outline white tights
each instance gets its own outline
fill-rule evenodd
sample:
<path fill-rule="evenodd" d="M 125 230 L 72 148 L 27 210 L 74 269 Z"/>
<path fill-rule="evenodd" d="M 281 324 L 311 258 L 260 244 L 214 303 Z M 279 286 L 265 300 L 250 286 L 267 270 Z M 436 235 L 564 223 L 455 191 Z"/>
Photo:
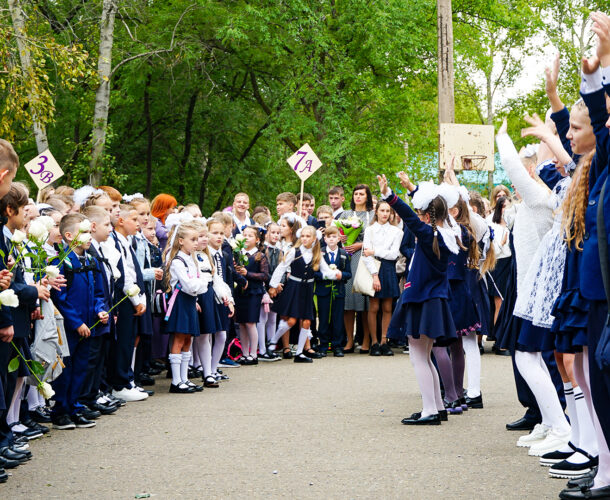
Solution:
<path fill-rule="evenodd" d="M 265 312 L 262 306 L 258 323 L 257 324 L 259 353 L 266 353 L 266 342 L 271 340 L 275 331 L 277 317 L 277 313 L 273 312 L 274 311 Z"/>
<path fill-rule="evenodd" d="M 256 323 L 244 323 L 239 325 L 240 327 L 240 340 L 241 342 L 243 355 L 246 357 L 251 357 L 255 359 L 257 358 L 258 340 L 258 332 Z"/>
<path fill-rule="evenodd" d="M 212 350 L 212 373 L 216 373 L 219 364 L 223 354 L 227 335 L 225 330 L 217 332 L 214 337 L 214 342 Z"/>
<path fill-rule="evenodd" d="M 192 346 L 194 357 L 198 358 L 203 370 L 204 377 L 208 376 L 212 374 L 212 359 L 211 334 L 203 334 L 194 338 L 193 341 Z"/>
<path fill-rule="evenodd" d="M 556 388 L 553 383 L 549 372 L 540 352 L 531 352 L 516 351 L 515 356 L 515 363 L 520 373 L 528 385 L 535 397 L 541 412 L 543 425 L 550 427 L 561 433 L 569 432 L 570 428 L 560 403 Z"/>
<path fill-rule="evenodd" d="M 445 408 L 442 400 L 438 373 L 432 362 L 431 357 L 432 348 L 434 341 L 430 338 L 425 336 L 421 336 L 417 339 L 409 336 L 409 347 L 410 357 L 420 389 L 423 404 L 422 417 L 436 414 Z"/>
<path fill-rule="evenodd" d="M 468 375 L 467 396 L 471 398 L 480 396 L 481 392 L 480 384 L 481 374 L 481 360 L 480 353 L 477 341 L 477 336 L 475 332 L 462 336 L 462 343 L 465 354 L 466 366 Z"/>

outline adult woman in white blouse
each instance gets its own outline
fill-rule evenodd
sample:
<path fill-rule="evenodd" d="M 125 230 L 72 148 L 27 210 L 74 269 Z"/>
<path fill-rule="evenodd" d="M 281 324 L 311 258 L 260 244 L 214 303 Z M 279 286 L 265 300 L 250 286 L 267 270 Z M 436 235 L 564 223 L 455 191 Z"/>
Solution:
<path fill-rule="evenodd" d="M 392 300 L 400 295 L 396 270 L 396 262 L 400 254 L 400 246 L 403 234 L 400 228 L 391 224 L 390 220 L 392 209 L 388 203 L 382 201 L 377 204 L 372 224 L 364 230 L 363 251 L 363 260 L 373 277 L 373 286 L 376 296 L 369 298 L 368 322 L 371 339 L 370 355 L 374 356 L 385 355 L 390 356 L 394 354 L 387 344 L 387 331 L 392 315 Z M 382 310 L 382 329 L 381 346 L 377 341 L 377 318 L 380 305 Z M 381 262 L 379 269 L 375 266 L 375 258 Z"/>

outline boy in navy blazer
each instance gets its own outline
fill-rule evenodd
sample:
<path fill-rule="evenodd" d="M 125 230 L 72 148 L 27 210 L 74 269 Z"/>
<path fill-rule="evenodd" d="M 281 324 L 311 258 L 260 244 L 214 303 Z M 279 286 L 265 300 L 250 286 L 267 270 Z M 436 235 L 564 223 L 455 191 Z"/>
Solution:
<path fill-rule="evenodd" d="M 60 272 L 66 277 L 67 286 L 58 291 L 54 289 L 51 294 L 54 304 L 63 316 L 67 339 L 71 355 L 64 359 L 65 367 L 61 375 L 53 383 L 55 404 L 52 413 L 54 428 L 67 429 L 76 427 L 87 428 L 95 426 L 95 422 L 88 419 L 79 412 L 85 408 L 77 402 L 88 371 L 90 338 L 98 328 L 103 328 L 109 317 L 102 275 L 99 270 L 97 261 L 85 253 L 91 245 L 90 229 L 85 228 L 89 223 L 83 214 L 73 213 L 62 217 L 60 224 L 60 232 L 67 246 L 73 245 L 73 249 L 60 266 Z M 90 330 L 99 319 L 101 324 Z M 58 263 L 60 259 L 56 259 L 54 263 Z"/>
<path fill-rule="evenodd" d="M 321 271 L 315 272 L 315 294 L 317 298 L 317 305 L 319 321 L 318 335 L 319 339 L 319 352 L 324 355 L 330 341 L 335 358 L 344 356 L 342 345 L 343 335 L 343 321 L 345 298 L 345 284 L 351 277 L 350 257 L 343 248 L 339 248 L 340 234 L 338 229 L 334 226 L 328 226 L 325 231 L 326 249 L 322 252 L 322 256 L 332 270 L 336 270 L 337 278 L 333 280 L 325 280 Z"/>

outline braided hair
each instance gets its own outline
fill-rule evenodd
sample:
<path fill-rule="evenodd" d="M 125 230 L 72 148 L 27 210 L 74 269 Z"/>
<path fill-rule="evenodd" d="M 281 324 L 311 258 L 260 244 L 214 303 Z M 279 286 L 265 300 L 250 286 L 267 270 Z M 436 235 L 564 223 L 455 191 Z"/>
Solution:
<path fill-rule="evenodd" d="M 436 257 L 440 259 L 440 250 L 438 240 L 439 236 L 438 232 L 437 223 L 438 219 L 443 222 L 447 220 L 448 212 L 445 200 L 440 196 L 436 196 L 430 203 L 424 212 L 428 214 L 430 218 L 430 224 L 434 232 L 432 249 Z"/>

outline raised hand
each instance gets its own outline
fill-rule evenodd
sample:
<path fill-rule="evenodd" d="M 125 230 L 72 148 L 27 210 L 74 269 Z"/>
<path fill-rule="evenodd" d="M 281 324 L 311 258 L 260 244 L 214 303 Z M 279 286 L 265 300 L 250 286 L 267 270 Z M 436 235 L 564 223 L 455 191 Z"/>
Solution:
<path fill-rule="evenodd" d="M 604 13 L 598 11 L 593 13 L 591 17 L 594 22 L 592 29 L 598 37 L 596 53 L 603 67 L 610 66 L 610 16 Z"/>
<path fill-rule="evenodd" d="M 378 175 L 377 178 L 379 185 L 380 191 L 384 196 L 389 195 L 390 191 L 388 186 L 388 182 L 386 177 L 383 173 L 382 175 Z"/>
<path fill-rule="evenodd" d="M 546 79 L 545 88 L 547 95 L 557 93 L 557 88 L 558 78 L 560 66 L 560 54 L 558 53 L 555 57 L 551 66 L 545 68 L 545 77 Z"/>
<path fill-rule="evenodd" d="M 508 118 L 504 117 L 503 121 L 497 133 L 498 136 L 507 133 L 507 119 Z"/>
<path fill-rule="evenodd" d="M 521 134 L 522 137 L 534 136 L 535 137 L 542 141 L 547 140 L 550 136 L 554 135 L 550 127 L 544 122 L 540 118 L 535 112 L 533 116 L 525 115 L 524 120 L 532 126 L 527 128 L 522 129 Z"/>
<path fill-rule="evenodd" d="M 596 56 L 589 58 L 582 58 L 582 62 L 581 69 L 584 74 L 591 74 L 595 73 L 598 69 L 600 65 L 600 59 Z"/>
<path fill-rule="evenodd" d="M 409 193 L 410 192 L 414 191 L 416 187 L 410 180 L 408 176 L 404 171 L 400 171 L 398 174 L 399 179 L 402 187 L 406 189 Z"/>

